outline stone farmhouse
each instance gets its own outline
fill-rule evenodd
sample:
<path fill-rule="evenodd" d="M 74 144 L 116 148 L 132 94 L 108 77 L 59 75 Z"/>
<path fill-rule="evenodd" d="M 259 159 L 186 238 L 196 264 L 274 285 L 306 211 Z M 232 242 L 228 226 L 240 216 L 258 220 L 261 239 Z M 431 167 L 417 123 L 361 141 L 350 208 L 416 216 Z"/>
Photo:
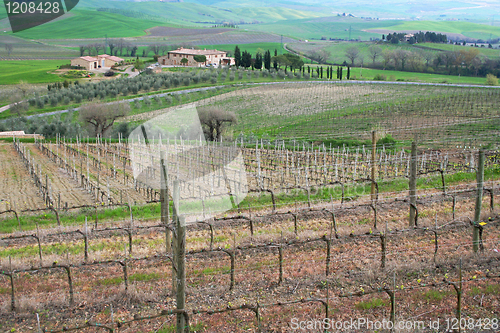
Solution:
<path fill-rule="evenodd" d="M 167 55 L 158 58 L 158 62 L 162 65 L 181 66 L 185 66 L 200 67 L 212 64 L 216 66 L 223 65 L 221 66 L 235 65 L 235 59 L 227 56 L 227 52 L 223 51 L 213 50 L 206 50 L 208 49 L 201 50 L 182 48 L 178 48 L 177 50 L 169 51 Z M 199 63 L 193 59 L 197 55 L 205 55 L 206 59 L 206 62 Z M 187 58 L 187 63 L 184 64 L 180 61 L 184 58 Z"/>
<path fill-rule="evenodd" d="M 111 67 L 125 60 L 116 56 L 112 56 L 104 54 L 96 57 L 86 56 L 81 57 L 71 60 L 71 66 L 78 66 L 82 67 L 87 70 L 91 70 L 104 67 Z"/>

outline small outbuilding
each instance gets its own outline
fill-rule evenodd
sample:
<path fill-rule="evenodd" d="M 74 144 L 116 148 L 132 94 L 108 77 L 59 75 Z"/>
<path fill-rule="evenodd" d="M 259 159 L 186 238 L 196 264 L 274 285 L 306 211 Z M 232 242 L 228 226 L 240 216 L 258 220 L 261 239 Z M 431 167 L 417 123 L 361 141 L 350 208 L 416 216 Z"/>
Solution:
<path fill-rule="evenodd" d="M 96 69 L 99 67 L 99 59 L 89 56 L 84 56 L 71 60 L 71 66 L 76 66 L 81 67 L 87 70 L 91 70 Z"/>
<path fill-rule="evenodd" d="M 88 56 L 84 56 L 71 60 L 71 66 L 78 66 L 83 68 L 87 70 L 93 70 L 99 68 L 107 67 L 111 67 L 124 61 L 124 59 L 115 56 L 111 56 L 106 54 L 103 54 L 96 57 Z"/>

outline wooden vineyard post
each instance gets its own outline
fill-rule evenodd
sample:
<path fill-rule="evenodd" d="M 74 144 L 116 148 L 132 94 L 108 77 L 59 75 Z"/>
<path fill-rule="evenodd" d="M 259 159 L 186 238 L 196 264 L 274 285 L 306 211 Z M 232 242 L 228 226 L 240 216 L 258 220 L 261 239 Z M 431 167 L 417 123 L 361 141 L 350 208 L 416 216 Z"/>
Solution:
<path fill-rule="evenodd" d="M 410 168 L 409 191 L 410 206 L 409 223 L 409 228 L 416 227 L 415 221 L 416 211 L 415 206 L 416 208 L 416 189 L 417 167 L 417 144 L 413 140 L 411 148 L 411 161 Z"/>
<path fill-rule="evenodd" d="M 376 173 L 376 131 L 372 131 L 372 146 L 371 167 L 371 199 L 373 203 L 376 199 L 375 177 Z"/>
<path fill-rule="evenodd" d="M 178 216 L 177 221 L 177 293 L 176 297 L 177 309 L 184 311 L 185 309 L 185 281 L 186 277 L 185 272 L 185 255 L 186 235 L 185 231 L 186 227 L 185 218 L 184 216 Z M 186 322 L 184 314 L 179 312 L 177 315 L 177 333 L 181 333 L 185 331 Z M 178 188 L 178 182 L 177 185 Z"/>
<path fill-rule="evenodd" d="M 178 218 L 179 218 L 177 210 L 179 203 L 179 194 L 180 196 L 179 181 L 174 179 L 173 186 L 173 214 L 172 219 L 174 227 L 172 234 L 172 245 L 173 243 L 172 252 L 172 295 L 176 294 L 177 286 L 177 274 L 178 270 L 177 266 L 178 262 L 177 263 L 178 253 L 178 236 L 179 232 L 178 227 Z"/>
<path fill-rule="evenodd" d="M 43 266 L 42 251 L 42 249 L 40 239 L 39 226 L 37 221 L 36 223 L 36 230 L 37 232 L 36 237 L 38 245 L 39 254 L 40 266 L 41 267 Z"/>
<path fill-rule="evenodd" d="M 480 239 L 479 235 L 481 226 L 479 224 L 481 212 L 482 199 L 483 195 L 484 167 L 484 151 L 482 148 L 479 152 L 478 168 L 476 176 L 477 182 L 477 187 L 475 207 L 475 211 L 473 225 L 473 251 L 477 252 L 479 248 Z"/>
<path fill-rule="evenodd" d="M 85 217 L 85 225 L 84 240 L 85 244 L 84 245 L 85 249 L 85 253 L 84 255 L 85 259 L 85 263 L 89 262 L 88 261 L 88 230 L 87 217 Z"/>
<path fill-rule="evenodd" d="M 168 180 L 167 167 L 165 164 L 165 154 L 164 150 L 161 153 L 161 187 L 160 191 L 161 211 L 161 223 L 165 226 L 166 244 L 166 250 L 167 256 L 171 251 L 171 232 L 168 226 L 169 220 L 169 209 L 168 186 Z"/>
<path fill-rule="evenodd" d="M 372 131 L 372 145 L 371 168 L 371 206 L 374 212 L 374 229 L 377 229 L 377 207 L 376 209 L 378 194 L 378 186 L 376 186 L 376 179 L 375 181 L 376 173 L 376 144 L 377 140 L 376 135 L 376 131 Z"/>

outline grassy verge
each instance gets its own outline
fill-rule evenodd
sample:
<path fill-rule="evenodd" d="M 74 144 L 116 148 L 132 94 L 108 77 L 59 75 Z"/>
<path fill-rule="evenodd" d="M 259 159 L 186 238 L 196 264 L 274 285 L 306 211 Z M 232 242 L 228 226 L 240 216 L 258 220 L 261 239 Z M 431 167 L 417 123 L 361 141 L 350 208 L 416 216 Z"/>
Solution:
<path fill-rule="evenodd" d="M 36 228 L 36 222 L 41 226 L 51 227 L 56 225 L 56 219 L 54 213 L 46 213 L 35 215 L 24 216 L 20 218 L 22 230 L 31 230 Z M 61 224 L 66 225 L 84 224 L 86 216 L 90 224 L 95 222 L 95 208 L 85 208 L 73 213 L 60 212 Z M 340 200 L 342 195 L 341 185 L 334 187 L 311 187 L 310 201 L 329 201 L 331 196 L 334 200 Z M 128 207 L 110 208 L 101 207 L 98 211 L 98 221 L 104 222 L 130 219 L 130 213 Z M 292 205 L 297 202 L 308 202 L 307 192 L 303 190 L 295 190 L 288 194 L 284 193 L 276 194 L 275 199 L 277 206 L 283 206 Z M 139 206 L 132 206 L 132 210 L 134 219 L 159 219 L 160 213 L 160 205 L 156 203 Z M 242 210 L 250 208 L 271 207 L 272 203 L 270 194 L 265 193 L 257 195 L 249 195 L 239 204 Z M 379 182 L 379 190 L 380 194 L 404 191 L 408 189 L 408 181 L 404 177 L 391 180 Z M 371 189 L 371 184 L 366 183 L 345 186 L 344 195 L 347 201 L 355 200 L 361 196 L 369 194 Z M 442 189 L 441 175 L 435 174 L 424 178 L 417 178 L 417 190 Z M 455 185 L 465 182 L 473 182 L 476 178 L 475 173 L 458 172 L 451 174 L 445 174 L 445 180 L 446 186 Z M 18 229 L 18 223 L 14 216 L 9 216 L 1 220 L 0 233 L 10 233 Z M 500 168 L 485 168 L 485 181 L 500 180 Z"/>

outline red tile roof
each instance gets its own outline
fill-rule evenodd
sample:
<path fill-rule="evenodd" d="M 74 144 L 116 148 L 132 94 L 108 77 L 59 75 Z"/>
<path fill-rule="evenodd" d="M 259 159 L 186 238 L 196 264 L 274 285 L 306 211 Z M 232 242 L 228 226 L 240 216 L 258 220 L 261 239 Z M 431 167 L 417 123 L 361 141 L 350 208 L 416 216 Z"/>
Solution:
<path fill-rule="evenodd" d="M 226 54 L 227 52 L 215 50 L 205 50 L 207 49 L 202 50 L 190 49 L 183 48 L 179 48 L 179 49 L 171 51 L 168 52 L 171 53 L 181 54 L 198 55 L 213 55 Z"/>

